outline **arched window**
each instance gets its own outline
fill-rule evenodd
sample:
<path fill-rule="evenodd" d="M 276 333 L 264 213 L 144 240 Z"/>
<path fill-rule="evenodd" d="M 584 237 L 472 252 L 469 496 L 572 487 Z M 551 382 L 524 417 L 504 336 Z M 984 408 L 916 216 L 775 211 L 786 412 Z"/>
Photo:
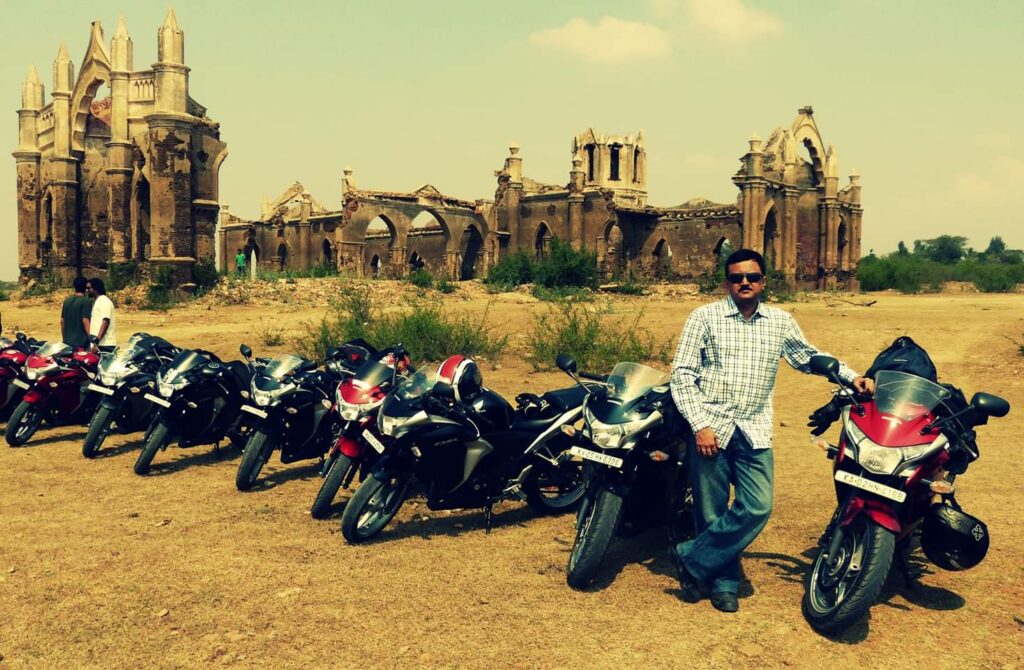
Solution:
<path fill-rule="evenodd" d="M 279 269 L 283 271 L 287 267 L 288 253 L 288 248 L 286 244 L 283 243 L 278 246 L 277 254 L 279 261 Z"/>
<path fill-rule="evenodd" d="M 640 183 L 641 179 L 640 172 L 640 148 L 635 148 L 633 154 L 633 167 L 632 174 L 633 176 L 632 181 L 635 183 Z"/>
<path fill-rule="evenodd" d="M 610 146 L 610 175 L 609 179 L 612 181 L 620 181 L 620 152 L 622 145 L 616 143 L 611 145 Z"/>
<path fill-rule="evenodd" d="M 546 223 L 541 223 L 538 229 L 535 239 L 535 259 L 540 260 L 545 259 L 549 253 L 552 236 L 551 232 Z"/>
<path fill-rule="evenodd" d="M 588 175 L 587 179 L 592 182 L 595 178 L 595 144 L 587 144 L 585 148 L 587 155 Z"/>
<path fill-rule="evenodd" d="M 324 239 L 321 246 L 322 262 L 325 267 L 331 267 L 333 264 L 333 251 L 331 243 L 326 239 Z"/>

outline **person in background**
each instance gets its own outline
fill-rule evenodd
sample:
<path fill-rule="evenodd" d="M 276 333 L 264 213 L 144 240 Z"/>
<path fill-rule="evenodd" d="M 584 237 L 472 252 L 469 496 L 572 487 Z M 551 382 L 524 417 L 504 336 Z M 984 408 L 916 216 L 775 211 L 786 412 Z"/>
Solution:
<path fill-rule="evenodd" d="M 113 304 L 105 292 L 105 286 L 102 278 L 93 278 L 88 281 L 86 288 L 89 294 L 93 299 L 89 334 L 97 337 L 100 347 L 116 347 L 116 323 Z"/>
<path fill-rule="evenodd" d="M 235 258 L 236 266 L 236 274 L 241 275 L 245 275 L 245 255 L 240 247 L 237 251 Z"/>
<path fill-rule="evenodd" d="M 83 277 L 76 277 L 73 282 L 74 294 L 66 298 L 63 303 L 61 313 L 61 322 L 62 342 L 74 348 L 86 347 L 88 335 L 90 331 L 90 321 L 92 309 L 92 304 L 86 293 L 87 280 Z"/>

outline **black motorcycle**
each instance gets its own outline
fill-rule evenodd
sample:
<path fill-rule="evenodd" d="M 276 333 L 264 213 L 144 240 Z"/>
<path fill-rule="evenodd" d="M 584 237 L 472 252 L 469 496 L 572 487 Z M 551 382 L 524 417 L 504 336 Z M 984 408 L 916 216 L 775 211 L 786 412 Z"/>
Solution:
<path fill-rule="evenodd" d="M 213 353 L 197 349 L 183 351 L 157 375 L 157 394 L 147 393 L 143 396 L 159 408 L 153 419 L 148 438 L 134 466 L 135 473 L 141 475 L 147 474 L 156 452 L 176 441 L 181 448 L 220 442 L 227 436 L 236 445 L 244 444 L 251 426 L 246 417 L 252 416 L 241 412 L 242 392 L 250 387 L 252 371 L 249 365 L 240 361 L 223 362 Z"/>
<path fill-rule="evenodd" d="M 335 414 L 331 412 L 333 391 L 341 380 L 340 368 L 335 368 L 339 373 L 318 370 L 316 362 L 291 355 L 283 355 L 274 359 L 253 375 L 248 397 L 252 403 L 243 405 L 241 410 L 255 417 L 254 429 L 248 438 L 236 476 L 236 489 L 245 492 L 254 486 L 264 465 L 268 462 L 275 448 L 281 448 L 281 463 L 287 464 L 301 460 L 323 457 L 333 443 L 338 427 Z M 251 360 L 252 350 L 246 345 L 242 345 L 240 351 L 247 360 Z"/>
<path fill-rule="evenodd" d="M 667 373 L 635 363 L 624 362 L 616 365 L 607 377 L 578 373 L 575 361 L 566 355 L 559 355 L 556 365 L 580 383 L 580 377 L 604 381 L 604 385 L 588 393 L 583 412 L 584 428 L 574 433 L 574 443 L 569 452 L 589 463 L 586 487 L 576 518 L 576 534 L 567 569 L 567 583 L 574 588 L 584 588 L 595 578 L 605 553 L 616 535 L 631 534 L 663 524 L 668 524 L 671 539 L 688 530 L 692 498 L 685 483 L 685 434 L 682 421 L 671 398 Z"/>
<path fill-rule="evenodd" d="M 564 511 L 572 507 L 584 492 L 580 463 L 571 461 L 566 453 L 569 443 L 561 429 L 578 420 L 585 391 L 579 387 L 545 393 L 538 404 L 531 401 L 537 396 L 520 396 L 523 402 L 515 411 L 502 396 L 486 388 L 457 391 L 435 373 L 419 372 L 394 390 L 380 409 L 377 422 L 386 447 L 371 475 L 366 477 L 344 509 L 341 532 L 351 544 L 372 538 L 392 520 L 405 500 L 414 477 L 425 489 L 428 507 L 433 510 L 471 508 L 485 508 L 485 526 L 490 527 L 492 505 L 508 499 L 523 500 L 544 514 Z"/>
<path fill-rule="evenodd" d="M 81 451 L 86 458 L 94 458 L 111 432 L 129 433 L 144 430 L 150 425 L 155 408 L 154 404 L 144 398 L 144 394 L 155 390 L 157 372 L 175 358 L 181 350 L 162 338 L 143 333 L 136 333 L 114 352 L 105 354 L 101 358 L 96 376 L 87 389 L 103 396 L 89 423 L 88 431 Z"/>

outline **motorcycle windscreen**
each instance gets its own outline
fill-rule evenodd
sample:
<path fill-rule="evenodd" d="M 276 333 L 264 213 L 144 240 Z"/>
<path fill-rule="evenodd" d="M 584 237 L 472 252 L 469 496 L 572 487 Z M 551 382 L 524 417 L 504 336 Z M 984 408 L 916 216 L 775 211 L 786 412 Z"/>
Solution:
<path fill-rule="evenodd" d="M 369 360 L 361 366 L 353 377 L 353 380 L 357 380 L 363 384 L 367 388 L 389 384 L 395 375 L 395 370 L 394 365 L 389 365 L 377 360 Z"/>
<path fill-rule="evenodd" d="M 606 394 L 603 399 L 599 396 L 588 401 L 587 406 L 591 414 L 601 422 L 610 424 L 621 423 L 637 419 L 631 413 L 637 400 L 645 395 L 654 387 L 668 384 L 669 378 L 667 373 L 641 364 L 629 362 L 621 362 L 614 367 L 608 377 Z"/>
<path fill-rule="evenodd" d="M 292 355 L 283 355 L 275 358 L 263 369 L 262 374 L 276 380 L 280 380 L 301 366 L 305 363 L 305 359 Z"/>
<path fill-rule="evenodd" d="M 130 339 L 126 345 L 120 346 L 112 353 L 106 354 L 102 354 L 98 370 L 101 376 L 121 377 L 127 371 L 137 357 L 146 353 L 139 345 L 140 338 L 137 334 Z"/>
<path fill-rule="evenodd" d="M 949 398 L 951 394 L 947 389 L 921 377 L 897 371 L 880 371 L 875 378 L 876 387 L 874 397 L 875 405 L 878 411 L 884 414 L 895 417 L 903 421 L 910 421 L 920 418 L 932 410 L 941 402 Z"/>
<path fill-rule="evenodd" d="M 178 354 L 168 367 L 163 376 L 163 383 L 172 383 L 180 376 L 199 366 L 206 364 L 209 360 L 206 356 L 195 351 L 187 350 Z"/>
<path fill-rule="evenodd" d="M 40 358 L 48 358 L 63 354 L 71 353 L 72 350 L 70 346 L 60 342 L 47 342 L 38 349 L 34 354 Z"/>

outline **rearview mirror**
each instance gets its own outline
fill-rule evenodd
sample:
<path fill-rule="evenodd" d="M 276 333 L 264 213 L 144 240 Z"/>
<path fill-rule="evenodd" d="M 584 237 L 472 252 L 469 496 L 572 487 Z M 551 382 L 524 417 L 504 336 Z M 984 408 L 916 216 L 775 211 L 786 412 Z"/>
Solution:
<path fill-rule="evenodd" d="M 87 336 L 87 341 L 89 344 L 96 345 L 99 343 L 99 338 L 95 335 L 91 334 Z"/>
<path fill-rule="evenodd" d="M 325 352 L 325 356 L 328 360 L 336 358 L 338 352 L 338 348 L 333 346 L 329 346 Z"/>
<path fill-rule="evenodd" d="M 977 392 L 971 399 L 970 404 L 976 411 L 986 416 L 995 417 L 1003 417 L 1009 412 L 1010 406 L 1008 402 L 1002 398 L 994 395 L 982 392 Z"/>
<path fill-rule="evenodd" d="M 309 371 L 317 369 L 317 363 L 314 361 L 306 361 L 301 365 L 300 370 L 306 372 L 304 371 Z"/>
<path fill-rule="evenodd" d="M 252 348 L 245 344 L 241 344 L 239 348 L 240 353 L 244 358 L 249 359 L 252 357 Z"/>
<path fill-rule="evenodd" d="M 568 374 L 573 375 L 577 372 L 577 364 L 573 357 L 567 354 L 559 353 L 556 358 L 555 362 L 557 367 Z"/>
<path fill-rule="evenodd" d="M 27 337 L 24 332 L 17 332 L 15 336 L 16 340 L 20 341 L 24 341 L 28 338 Z"/>
<path fill-rule="evenodd" d="M 813 355 L 809 361 L 809 366 L 812 372 L 819 375 L 828 376 L 839 372 L 839 361 L 834 357 L 823 355 Z"/>

